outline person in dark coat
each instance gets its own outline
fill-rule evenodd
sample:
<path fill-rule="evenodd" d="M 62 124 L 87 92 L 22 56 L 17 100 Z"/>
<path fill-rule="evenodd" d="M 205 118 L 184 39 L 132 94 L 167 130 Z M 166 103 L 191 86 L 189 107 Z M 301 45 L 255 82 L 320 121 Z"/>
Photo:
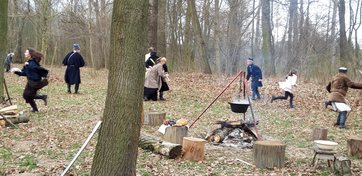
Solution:
<path fill-rule="evenodd" d="M 75 84 L 75 92 L 73 93 L 78 93 L 79 88 L 79 84 L 81 83 L 80 71 L 80 67 L 83 67 L 85 64 L 83 58 L 80 53 L 80 45 L 78 44 L 74 44 L 73 47 L 73 51 L 68 53 L 65 57 L 63 61 L 63 65 L 67 66 L 65 73 L 64 79 L 67 84 L 67 92 L 70 93 L 71 93 L 71 85 Z"/>
<path fill-rule="evenodd" d="M 168 68 L 166 64 L 167 63 L 163 64 L 163 69 L 167 76 L 165 77 L 161 77 L 161 83 L 162 81 L 161 87 L 159 91 L 159 100 L 167 100 L 164 97 L 164 93 L 165 91 L 169 91 L 170 90 L 167 81 L 168 83 L 169 78 L 168 77 Z"/>
<path fill-rule="evenodd" d="M 11 64 L 13 63 L 12 59 L 14 55 L 14 53 L 9 53 L 6 58 L 4 62 L 4 68 L 6 72 L 9 72 L 11 68 Z"/>
<path fill-rule="evenodd" d="M 335 126 L 339 126 L 339 128 L 346 128 L 345 123 L 345 122 L 347 118 L 347 114 L 351 109 L 347 104 L 345 97 L 349 88 L 358 89 L 362 89 L 362 83 L 360 83 L 354 82 L 349 79 L 347 75 L 347 68 L 345 67 L 340 67 L 339 69 L 339 73 L 332 78 L 332 82 L 331 80 L 326 87 L 327 91 L 330 93 L 329 96 L 329 101 L 335 111 L 339 112 Z"/>
<path fill-rule="evenodd" d="M 258 87 L 262 87 L 262 72 L 260 68 L 256 65 L 253 63 L 253 59 L 252 58 L 248 58 L 247 61 L 247 79 L 248 81 L 251 77 L 251 82 L 252 96 L 252 100 L 260 99 L 260 94 L 258 88 Z"/>
<path fill-rule="evenodd" d="M 158 55 L 157 57 L 157 52 L 153 51 L 150 53 L 150 57 L 146 60 L 145 65 L 146 68 L 150 68 L 154 66 L 156 64 L 157 60 L 159 57 Z"/>
<path fill-rule="evenodd" d="M 27 78 L 27 83 L 23 93 L 23 98 L 25 99 L 26 103 L 30 104 L 32 108 L 32 112 L 37 112 L 38 110 L 37 105 L 34 100 L 36 99 L 40 99 L 44 101 L 45 105 L 47 105 L 47 95 L 39 95 L 38 96 L 37 91 L 48 85 L 48 81 L 46 77 L 48 76 L 48 70 L 40 66 L 40 62 L 42 57 L 43 57 L 43 54 L 31 48 L 30 48 L 25 51 L 24 56 L 29 59 L 28 60 L 21 71 L 14 71 L 14 73 L 20 76 L 26 76 Z"/>

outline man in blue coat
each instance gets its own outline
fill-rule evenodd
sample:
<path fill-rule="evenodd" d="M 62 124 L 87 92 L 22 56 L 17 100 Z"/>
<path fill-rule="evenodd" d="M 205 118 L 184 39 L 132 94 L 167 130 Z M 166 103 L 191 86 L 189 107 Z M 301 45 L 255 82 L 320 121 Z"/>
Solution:
<path fill-rule="evenodd" d="M 251 77 L 251 82 L 252 96 L 252 100 L 260 99 L 260 95 L 258 89 L 258 87 L 262 87 L 262 72 L 260 68 L 256 65 L 253 63 L 253 59 L 252 58 L 248 58 L 247 61 L 247 79 L 248 81 Z"/>
<path fill-rule="evenodd" d="M 67 66 L 65 73 L 65 81 L 67 84 L 67 89 L 68 93 L 71 93 L 71 85 L 75 84 L 75 93 L 78 93 L 79 87 L 80 82 L 81 84 L 80 71 L 80 67 L 83 67 L 85 64 L 83 58 L 80 53 L 80 45 L 78 44 L 74 44 L 73 47 L 73 51 L 68 53 L 65 57 L 63 61 L 63 65 Z"/>

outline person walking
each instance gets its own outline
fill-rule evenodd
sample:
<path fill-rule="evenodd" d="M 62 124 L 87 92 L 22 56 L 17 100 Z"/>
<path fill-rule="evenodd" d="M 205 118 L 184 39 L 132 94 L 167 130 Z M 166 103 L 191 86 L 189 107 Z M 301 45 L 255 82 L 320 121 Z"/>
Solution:
<path fill-rule="evenodd" d="M 251 77 L 251 82 L 252 96 L 252 100 L 260 99 L 260 94 L 258 88 L 261 87 L 262 87 L 262 72 L 260 68 L 256 65 L 255 65 L 253 60 L 252 58 L 248 58 L 247 61 L 247 75 L 246 80 L 247 78 L 248 82 Z"/>
<path fill-rule="evenodd" d="M 6 72 L 9 72 L 11 68 L 12 62 L 13 64 L 12 58 L 13 60 L 14 53 L 9 53 L 5 59 L 4 64 L 4 68 Z"/>
<path fill-rule="evenodd" d="M 43 100 L 45 105 L 47 105 L 47 95 L 39 95 L 38 96 L 37 91 L 48 85 L 48 81 L 47 78 L 48 74 L 48 70 L 42 67 L 41 68 L 40 62 L 43 56 L 43 54 L 31 48 L 29 48 L 25 51 L 24 55 L 28 60 L 24 65 L 22 70 L 17 70 L 13 72 L 19 76 L 26 76 L 27 78 L 27 83 L 24 90 L 23 95 L 24 100 L 25 99 L 26 103 L 30 104 L 32 108 L 32 112 L 38 112 L 37 104 L 35 103 L 35 99 L 39 99 Z"/>
<path fill-rule="evenodd" d="M 70 93 L 71 93 L 71 85 L 75 84 L 75 93 L 77 94 L 79 90 L 79 85 L 81 82 L 80 71 L 80 67 L 82 67 L 86 64 L 85 63 L 81 54 L 80 53 L 80 45 L 78 44 L 73 44 L 73 51 L 69 52 L 65 57 L 63 61 L 63 65 L 68 67 L 66 69 L 64 78 L 67 85 L 67 92 Z"/>
<path fill-rule="evenodd" d="M 347 117 L 347 113 L 352 110 L 351 109 L 347 104 L 345 99 L 346 93 L 347 95 L 348 88 L 358 89 L 362 89 L 362 83 L 360 83 L 354 82 L 349 79 L 347 75 L 347 68 L 345 67 L 340 67 L 339 70 L 338 74 L 336 74 L 328 84 L 326 88 L 329 93 L 329 101 L 331 104 L 334 111 L 338 112 L 337 120 L 336 121 L 335 126 L 339 126 L 339 128 L 346 128 L 345 124 Z"/>
<path fill-rule="evenodd" d="M 297 71 L 293 69 L 288 73 L 288 74 L 285 81 L 283 82 L 279 82 L 279 86 L 283 91 L 284 89 L 284 96 L 272 96 L 271 103 L 275 100 L 276 100 L 280 99 L 285 100 L 289 97 L 290 97 L 289 104 L 290 108 L 294 108 L 293 102 L 294 96 L 293 92 L 292 91 L 293 86 L 296 85 L 297 79 Z"/>

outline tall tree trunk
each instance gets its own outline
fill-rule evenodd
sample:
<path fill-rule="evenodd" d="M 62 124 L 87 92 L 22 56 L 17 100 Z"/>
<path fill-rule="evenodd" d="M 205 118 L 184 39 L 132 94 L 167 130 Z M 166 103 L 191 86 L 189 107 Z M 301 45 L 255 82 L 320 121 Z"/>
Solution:
<path fill-rule="evenodd" d="M 287 46 L 288 50 L 287 51 L 288 53 L 287 58 L 288 56 L 287 66 L 284 70 L 291 68 L 295 65 L 299 65 L 296 63 L 298 62 L 298 58 L 296 54 L 296 44 L 298 43 L 297 36 L 300 33 L 296 33 L 294 32 L 298 32 L 296 28 L 297 28 L 298 18 L 297 19 L 298 0 L 290 0 L 289 12 L 288 31 L 288 39 Z"/>
<path fill-rule="evenodd" d="M 102 176 L 106 175 L 121 176 L 125 175 L 136 176 L 136 166 L 138 150 L 138 143 L 140 135 L 141 121 L 141 116 L 143 109 L 143 103 L 144 61 L 141 59 L 133 59 L 136 58 L 143 58 L 143 48 L 138 44 L 146 42 L 145 35 L 146 35 L 145 26 L 147 23 L 147 1 L 141 0 L 119 0 L 113 2 L 113 12 L 111 29 L 110 68 L 108 80 L 108 90 L 103 118 L 98 140 L 93 161 L 91 175 L 96 176 Z"/>
<path fill-rule="evenodd" d="M 8 22 L 8 0 L 1 0 L 0 3 L 0 57 L 2 58 L 6 56 L 7 52 L 7 40 Z M 4 66 L 3 68 L 4 63 L 4 59 L 0 59 L 0 68 L 0 96 L 2 100 L 1 101 L 5 100 L 4 99 L 4 88 L 3 84 L 4 76 Z"/>
<path fill-rule="evenodd" d="M 158 26 L 157 47 L 158 55 L 161 56 L 166 56 L 166 45 L 167 47 L 166 38 L 166 23 L 167 25 L 166 16 L 166 11 L 167 1 L 165 0 L 159 0 L 158 5 Z"/>
<path fill-rule="evenodd" d="M 266 1 L 262 1 L 262 34 L 263 38 L 262 49 L 262 53 L 264 60 L 265 72 L 264 70 L 265 75 L 274 75 L 275 73 L 274 58 L 272 54 L 272 40 L 271 21 L 270 4 L 270 0 L 264 0 Z"/>
<path fill-rule="evenodd" d="M 345 27 L 345 1 L 343 0 L 339 0 L 339 27 L 340 39 L 339 43 L 340 49 L 340 64 L 346 66 L 348 62 L 349 57 L 347 56 L 349 55 L 348 52 L 347 39 Z"/>
<path fill-rule="evenodd" d="M 337 47 L 337 43 L 336 28 L 337 18 L 338 0 L 334 0 L 331 2 L 333 5 L 332 17 L 331 26 L 331 32 L 329 42 L 331 44 L 332 52 L 331 65 L 330 70 L 334 70 L 335 66 L 336 68 L 336 63 Z"/>
<path fill-rule="evenodd" d="M 192 42 L 191 23 L 192 14 L 191 13 L 191 6 L 188 5 L 186 11 L 185 29 L 184 36 L 184 40 L 182 46 L 182 60 L 179 60 L 178 62 L 180 66 L 182 71 L 190 71 L 194 70 L 194 68 L 192 64 L 192 49 L 191 49 L 194 44 Z"/>
<path fill-rule="evenodd" d="M 191 8 L 192 24 L 192 28 L 197 42 L 196 47 L 198 48 L 197 51 L 198 55 L 199 53 L 199 58 L 195 58 L 195 63 L 196 67 L 198 70 L 199 71 L 206 74 L 211 74 L 211 69 L 209 64 L 208 59 L 206 52 L 206 44 L 202 34 L 200 23 L 197 14 L 196 9 L 195 0 L 188 0 L 189 4 Z"/>
<path fill-rule="evenodd" d="M 93 68 L 97 68 L 97 63 L 95 62 L 93 50 L 93 27 L 92 20 L 89 20 L 88 23 L 88 27 L 89 43 L 89 55 L 91 62 L 91 64 Z M 92 0 L 89 0 L 88 3 L 89 8 L 88 11 L 89 14 L 87 15 L 91 16 L 92 14 Z"/>
<path fill-rule="evenodd" d="M 48 35 L 49 19 L 51 15 L 50 12 L 50 1 L 48 0 L 42 0 L 41 5 L 41 14 L 42 19 L 41 22 L 41 50 L 44 55 L 43 62 L 45 63 L 47 59 L 47 55 L 48 39 Z"/>
<path fill-rule="evenodd" d="M 149 4 L 148 29 L 148 40 L 149 46 L 155 47 L 156 49 L 157 51 L 158 49 L 156 48 L 157 46 L 157 36 L 158 18 L 158 0 L 149 0 Z"/>
<path fill-rule="evenodd" d="M 222 73 L 221 71 L 222 66 L 221 65 L 221 56 L 220 49 L 221 51 L 220 40 L 220 24 L 220 7 L 219 0 L 215 0 L 215 22 L 214 29 L 215 41 L 214 45 L 216 65 L 216 73 L 218 74 Z"/>

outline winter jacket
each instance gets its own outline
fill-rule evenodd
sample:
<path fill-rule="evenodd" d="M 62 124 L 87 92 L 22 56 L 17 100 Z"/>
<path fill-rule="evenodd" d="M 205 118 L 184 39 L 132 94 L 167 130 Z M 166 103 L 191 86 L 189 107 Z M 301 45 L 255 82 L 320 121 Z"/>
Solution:
<path fill-rule="evenodd" d="M 154 65 L 148 73 L 145 80 L 144 87 L 149 88 L 158 88 L 160 87 L 162 82 L 161 81 L 161 77 L 164 78 L 166 77 L 166 74 L 163 68 L 163 65 L 159 63 L 159 64 Z"/>
<path fill-rule="evenodd" d="M 333 77 L 331 82 L 327 85 L 327 89 L 330 93 L 329 97 L 329 101 L 336 102 L 341 102 L 346 103 L 345 97 L 348 90 L 348 88 L 358 89 L 362 89 L 362 83 L 357 83 L 350 80 L 345 73 L 339 73 Z"/>
<path fill-rule="evenodd" d="M 285 91 L 292 93 L 294 92 L 292 92 L 292 88 L 295 84 L 296 86 L 297 79 L 297 75 L 293 74 L 292 76 L 287 76 L 286 80 L 283 82 L 279 82 L 279 87 Z"/>

